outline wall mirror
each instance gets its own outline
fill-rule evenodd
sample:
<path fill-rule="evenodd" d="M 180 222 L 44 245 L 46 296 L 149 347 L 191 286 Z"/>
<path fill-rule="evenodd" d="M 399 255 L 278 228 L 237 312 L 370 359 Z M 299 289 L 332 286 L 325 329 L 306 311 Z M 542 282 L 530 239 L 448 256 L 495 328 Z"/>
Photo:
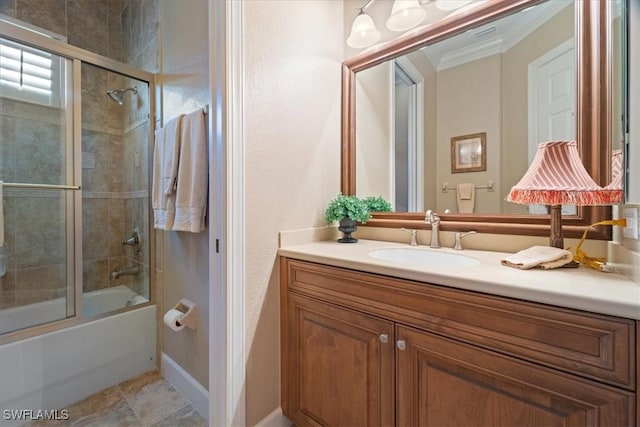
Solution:
<path fill-rule="evenodd" d="M 611 40 L 613 9 L 606 2 L 561 0 L 520 0 L 516 1 L 490 1 L 409 33 L 369 53 L 363 53 L 343 63 L 342 193 L 362 196 L 381 195 L 393 202 L 395 213 L 375 214 L 367 225 L 375 226 L 424 228 L 424 210 L 432 209 L 441 214 L 441 229 L 547 236 L 550 231 L 546 206 L 525 206 L 506 202 L 504 198 L 511 188 L 524 174 L 539 142 L 555 139 L 577 139 L 584 164 L 596 182 L 604 186 L 611 180 L 612 118 L 615 114 L 610 81 L 612 72 L 611 43 L 600 43 L 600 37 Z M 563 207 L 564 236 L 577 237 L 588 224 L 610 216 L 610 207 Z M 465 195 L 457 189 L 473 186 L 473 211 L 465 204 Z M 603 227 L 590 233 L 591 238 L 608 239 L 611 231 Z"/>

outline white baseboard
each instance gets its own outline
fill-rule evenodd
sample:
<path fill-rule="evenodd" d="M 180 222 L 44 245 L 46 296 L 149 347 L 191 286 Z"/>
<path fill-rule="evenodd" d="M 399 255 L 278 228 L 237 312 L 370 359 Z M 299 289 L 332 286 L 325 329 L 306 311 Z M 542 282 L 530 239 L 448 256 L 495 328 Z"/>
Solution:
<path fill-rule="evenodd" d="M 269 414 L 267 416 L 257 423 L 255 427 L 289 427 L 293 425 L 293 424 L 282 412 L 281 408 L 279 407 Z"/>
<path fill-rule="evenodd" d="M 209 420 L 209 392 L 186 371 L 166 354 L 162 351 L 161 356 L 161 372 L 163 376 L 176 390 L 180 392 L 183 396 L 204 419 Z"/>

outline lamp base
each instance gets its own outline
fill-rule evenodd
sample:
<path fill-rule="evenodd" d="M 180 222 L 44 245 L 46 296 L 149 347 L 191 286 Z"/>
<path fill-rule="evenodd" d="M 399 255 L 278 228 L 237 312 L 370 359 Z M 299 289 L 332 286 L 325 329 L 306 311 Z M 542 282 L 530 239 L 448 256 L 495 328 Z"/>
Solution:
<path fill-rule="evenodd" d="M 549 245 L 557 248 L 564 249 L 563 233 L 562 228 L 561 205 L 549 205 L 550 213 L 550 236 Z"/>

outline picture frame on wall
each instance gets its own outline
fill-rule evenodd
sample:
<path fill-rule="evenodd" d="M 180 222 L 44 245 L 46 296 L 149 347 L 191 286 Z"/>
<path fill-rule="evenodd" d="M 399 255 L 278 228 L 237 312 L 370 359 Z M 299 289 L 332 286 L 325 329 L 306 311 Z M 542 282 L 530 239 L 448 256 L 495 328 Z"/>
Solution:
<path fill-rule="evenodd" d="M 453 137 L 451 139 L 451 173 L 475 172 L 482 171 L 486 171 L 486 132 L 478 133 Z"/>

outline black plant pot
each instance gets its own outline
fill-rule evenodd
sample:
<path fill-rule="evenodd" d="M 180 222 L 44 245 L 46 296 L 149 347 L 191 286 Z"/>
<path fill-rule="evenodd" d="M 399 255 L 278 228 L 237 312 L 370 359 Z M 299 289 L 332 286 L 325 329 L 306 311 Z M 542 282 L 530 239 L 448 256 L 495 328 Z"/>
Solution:
<path fill-rule="evenodd" d="M 345 217 L 340 221 L 338 229 L 344 234 L 343 238 L 338 239 L 338 242 L 343 243 L 355 243 L 359 240 L 350 235 L 357 230 L 357 223 L 355 220 Z"/>

